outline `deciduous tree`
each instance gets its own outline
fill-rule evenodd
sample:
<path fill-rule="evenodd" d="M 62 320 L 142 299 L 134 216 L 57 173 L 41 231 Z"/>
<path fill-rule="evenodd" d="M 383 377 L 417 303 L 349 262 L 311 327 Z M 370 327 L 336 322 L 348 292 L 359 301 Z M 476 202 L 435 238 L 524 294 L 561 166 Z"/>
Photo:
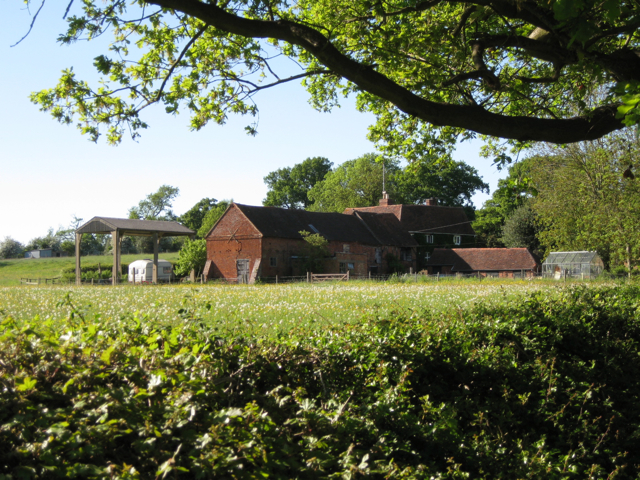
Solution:
<path fill-rule="evenodd" d="M 3 241 L 0 242 L 0 258 L 3 259 L 17 258 L 21 256 L 24 251 L 24 245 L 10 237 L 6 236 Z"/>
<path fill-rule="evenodd" d="M 213 198 L 204 198 L 196 203 L 193 207 L 178 218 L 179 221 L 185 226 L 196 232 L 201 228 L 205 217 L 210 210 L 217 205 L 217 200 Z"/>
<path fill-rule="evenodd" d="M 329 160 L 323 157 L 313 157 L 307 159 L 293 167 L 288 167 L 271 172 L 263 179 L 269 188 L 267 195 L 262 204 L 266 206 L 272 206 L 284 208 L 307 208 L 311 203 L 308 197 L 308 192 L 319 182 L 323 180 L 333 165 Z"/>
<path fill-rule="evenodd" d="M 597 250 L 607 265 L 635 265 L 640 255 L 640 186 L 637 179 L 623 176 L 624 171 L 635 165 L 640 149 L 634 132 L 622 131 L 592 142 L 584 142 L 556 148 L 545 147 L 532 169 L 532 174 L 538 193 L 532 204 L 544 227 L 539 237 L 547 251 L 562 250 Z"/>
<path fill-rule="evenodd" d="M 476 210 L 473 228 L 477 235 L 478 245 L 485 247 L 504 247 L 503 238 L 503 228 L 506 221 L 512 213 L 529 199 L 537 193 L 530 176 L 530 164 L 536 160 L 532 158 L 510 165 L 507 178 L 499 180 L 497 188 L 490 199 L 486 201 L 481 209 Z"/>
<path fill-rule="evenodd" d="M 132 4 L 123 0 L 85 1 L 80 12 L 70 1 L 69 28 L 59 39 L 66 44 L 99 37 L 110 30 L 114 35 L 109 51 L 93 59 L 105 83 L 97 88 L 78 78 L 72 69 L 65 70 L 57 86 L 34 94 L 32 100 L 63 123 L 74 123 L 95 141 L 105 128 L 109 142 L 118 143 L 126 130 L 135 136 L 148 125 L 139 115 L 150 104 L 159 103 L 172 115 L 184 108 L 192 111 L 191 128 L 200 129 L 210 121 L 224 124 L 229 113 L 256 115 L 257 109 L 251 96 L 266 88 L 303 79 L 315 107 L 326 111 L 338 103 L 338 96 L 356 93 L 359 108 L 379 117 L 371 137 L 408 158 L 420 158 L 438 129 L 447 143 L 464 131 L 519 141 L 573 142 L 598 138 L 637 120 L 640 99 L 639 12 L 637 2 L 625 0 L 552 0 L 547 2 L 503 0 L 390 0 L 386 1 L 302 0 L 294 3 L 281 0 L 230 0 L 222 3 L 203 0 L 138 0 Z M 589 93 L 600 86 L 615 87 L 610 95 L 594 104 L 585 100 Z M 299 70 L 279 72 L 273 58 L 287 56 Z M 255 133 L 255 123 L 247 131 Z"/>
<path fill-rule="evenodd" d="M 147 195 L 147 197 L 139 202 L 138 206 L 132 207 L 129 211 L 129 219 L 155 220 L 162 220 L 173 221 L 177 219 L 172 210 L 172 205 L 173 201 L 179 194 L 179 189 L 168 185 L 162 185 L 157 192 Z"/>
<path fill-rule="evenodd" d="M 462 162 L 446 159 L 429 158 L 416 161 L 408 165 L 402 172 L 395 175 L 396 192 L 397 200 L 403 203 L 421 203 L 430 198 L 437 198 L 440 205 L 462 207 L 468 207 L 469 214 L 473 214 L 473 207 L 472 196 L 478 191 L 489 191 L 489 185 L 484 182 L 476 169 Z"/>
<path fill-rule="evenodd" d="M 376 205 L 381 197 L 383 189 L 383 159 L 374 154 L 370 153 L 356 159 L 345 162 L 334 169 L 326 175 L 325 179 L 315 185 L 309 192 L 309 199 L 313 202 L 307 209 L 312 211 L 341 212 L 350 207 L 364 207 Z M 400 171 L 397 161 L 385 160 L 384 167 L 389 180 Z M 395 194 L 395 187 L 390 180 L 385 189 L 393 195 Z"/>

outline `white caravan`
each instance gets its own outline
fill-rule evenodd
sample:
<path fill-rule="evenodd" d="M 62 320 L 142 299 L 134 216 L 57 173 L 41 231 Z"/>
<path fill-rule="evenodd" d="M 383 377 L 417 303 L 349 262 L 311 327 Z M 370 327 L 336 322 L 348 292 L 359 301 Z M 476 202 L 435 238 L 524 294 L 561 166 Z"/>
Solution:
<path fill-rule="evenodd" d="M 131 263 L 128 268 L 128 281 L 131 283 L 151 283 L 153 278 L 153 261 L 148 259 L 144 259 L 140 260 L 137 260 Z M 158 259 L 158 282 L 169 282 L 172 277 L 172 265 L 168 260 Z"/>

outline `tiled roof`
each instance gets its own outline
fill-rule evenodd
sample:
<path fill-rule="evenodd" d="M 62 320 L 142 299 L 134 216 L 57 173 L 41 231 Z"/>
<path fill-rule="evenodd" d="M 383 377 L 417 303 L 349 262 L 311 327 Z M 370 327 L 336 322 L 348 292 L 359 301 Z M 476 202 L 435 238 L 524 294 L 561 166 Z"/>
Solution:
<path fill-rule="evenodd" d="M 389 246 L 390 245 L 404 247 L 411 247 L 419 245 L 416 241 L 402 226 L 396 217 L 392 214 L 381 214 L 365 212 L 356 212 L 355 216 L 361 220 L 368 227 L 370 231 L 380 242 L 380 244 Z"/>
<path fill-rule="evenodd" d="M 436 248 L 427 262 L 427 266 L 452 266 L 452 271 L 457 272 L 480 271 L 536 270 L 541 266 L 539 262 L 527 248 L 479 248 L 457 249 L 446 249 Z"/>
<path fill-rule="evenodd" d="M 470 222 L 463 208 L 459 207 L 416 205 L 399 205 L 379 206 L 356 208 L 349 208 L 345 210 L 344 214 L 352 214 L 356 211 L 371 213 L 391 213 L 396 216 L 400 222 L 404 230 L 411 232 L 430 233 L 441 233 L 463 235 L 475 235 Z"/>
<path fill-rule="evenodd" d="M 330 241 L 357 242 L 367 245 L 377 245 L 409 247 L 416 246 L 416 241 L 403 229 L 395 216 L 389 214 L 385 215 L 364 214 L 359 216 L 336 213 L 311 212 L 303 210 L 253 206 L 234 204 L 261 233 L 264 237 L 279 238 L 302 238 L 299 232 L 305 230 L 311 233 L 318 233 Z"/>

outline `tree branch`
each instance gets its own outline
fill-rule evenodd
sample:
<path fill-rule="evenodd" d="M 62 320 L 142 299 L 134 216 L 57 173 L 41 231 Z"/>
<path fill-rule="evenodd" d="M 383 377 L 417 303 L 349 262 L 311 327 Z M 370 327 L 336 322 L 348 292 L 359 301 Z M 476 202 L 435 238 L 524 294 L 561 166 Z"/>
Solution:
<path fill-rule="evenodd" d="M 616 119 L 617 104 L 609 105 L 592 110 L 586 115 L 561 120 L 496 114 L 477 106 L 444 104 L 427 100 L 413 93 L 384 75 L 340 52 L 324 35 L 307 25 L 285 20 L 269 21 L 250 19 L 232 14 L 212 4 L 203 3 L 197 0 L 148 0 L 149 3 L 188 14 L 222 31 L 251 38 L 269 38 L 281 40 L 303 48 L 335 74 L 348 80 L 361 89 L 391 103 L 406 114 L 438 126 L 448 126 L 470 130 L 483 134 L 523 141 L 548 141 L 556 143 L 566 143 L 594 139 L 623 126 L 620 120 Z"/>

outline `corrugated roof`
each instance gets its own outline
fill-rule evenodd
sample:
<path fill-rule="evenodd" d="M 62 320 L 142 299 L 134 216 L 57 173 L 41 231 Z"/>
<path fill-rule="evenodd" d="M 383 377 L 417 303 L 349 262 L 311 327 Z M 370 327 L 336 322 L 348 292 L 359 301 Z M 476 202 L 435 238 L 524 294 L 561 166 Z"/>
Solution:
<path fill-rule="evenodd" d="M 463 235 L 476 235 L 467 216 L 463 208 L 459 207 L 436 206 L 424 205 L 390 205 L 388 206 L 379 206 L 356 208 L 349 208 L 345 210 L 344 214 L 352 214 L 356 211 L 371 213 L 390 213 L 396 216 L 400 222 L 404 230 L 411 232 L 430 233 L 441 233 Z"/>
<path fill-rule="evenodd" d="M 530 270 L 539 268 L 540 263 L 527 248 L 480 248 L 458 249 L 444 249 L 436 248 L 427 262 L 427 266 L 447 266 L 451 265 L 454 272 L 483 271 Z"/>
<path fill-rule="evenodd" d="M 177 222 L 127 219 L 104 217 L 94 217 L 76 230 L 77 234 L 92 233 L 110 233 L 117 229 L 124 235 L 135 235 L 148 236 L 157 233 L 167 236 L 182 236 L 195 235 L 195 232 Z"/>

